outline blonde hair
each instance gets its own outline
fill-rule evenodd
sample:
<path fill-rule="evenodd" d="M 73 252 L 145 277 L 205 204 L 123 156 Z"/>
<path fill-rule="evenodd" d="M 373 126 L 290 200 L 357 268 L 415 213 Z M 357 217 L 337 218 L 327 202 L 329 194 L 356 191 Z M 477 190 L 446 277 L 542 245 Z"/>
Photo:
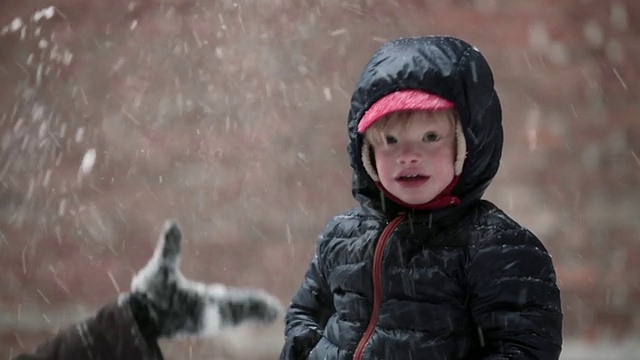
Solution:
<path fill-rule="evenodd" d="M 403 111 L 390 114 L 376 121 L 365 131 L 362 152 L 362 161 L 366 171 L 374 181 L 380 181 L 372 161 L 373 159 L 370 148 L 386 144 L 386 136 L 393 130 L 406 131 L 413 121 L 431 118 L 434 112 L 420 111 Z M 467 148 L 463 130 L 460 122 L 458 113 L 453 110 L 443 110 L 451 123 L 453 131 L 451 135 L 455 137 L 456 146 L 455 175 L 461 175 Z"/>
<path fill-rule="evenodd" d="M 401 111 L 392 113 L 377 120 L 364 132 L 365 140 L 374 146 L 378 146 L 386 144 L 386 136 L 393 131 L 398 131 L 401 133 L 407 130 L 407 129 L 413 121 L 430 119 L 435 112 L 421 111 Z M 455 134 L 455 129 L 458 118 L 457 112 L 454 110 L 441 110 L 447 117 L 450 122 L 451 126 Z"/>

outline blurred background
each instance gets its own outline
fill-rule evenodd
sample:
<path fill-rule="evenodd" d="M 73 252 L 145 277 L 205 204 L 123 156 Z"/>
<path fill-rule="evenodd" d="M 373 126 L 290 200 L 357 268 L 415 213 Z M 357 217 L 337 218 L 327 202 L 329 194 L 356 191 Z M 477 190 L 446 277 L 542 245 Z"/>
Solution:
<path fill-rule="evenodd" d="M 640 334 L 640 86 L 640 1 L 628 0 L 473 0 L 391 0 L 243 1 L 147 0 L 125 1 L 72 0 L 1 0 L 0 13 L 0 360 L 29 349 L 63 327 L 81 319 L 128 288 L 132 274 L 147 262 L 165 218 L 177 218 L 185 233 L 184 275 L 203 281 L 264 287 L 287 303 L 301 281 L 319 234 L 330 216 L 355 205 L 350 193 L 351 173 L 346 153 L 346 123 L 350 94 L 365 63 L 382 41 L 402 36 L 445 34 L 458 36 L 476 45 L 492 65 L 503 105 L 506 139 L 501 169 L 486 196 L 539 236 L 554 257 L 563 298 L 566 359 L 640 359 L 640 346 L 631 344 Z M 208 340 L 161 342 L 167 359 L 276 359 L 284 338 L 281 321 L 269 328 L 245 327 Z"/>

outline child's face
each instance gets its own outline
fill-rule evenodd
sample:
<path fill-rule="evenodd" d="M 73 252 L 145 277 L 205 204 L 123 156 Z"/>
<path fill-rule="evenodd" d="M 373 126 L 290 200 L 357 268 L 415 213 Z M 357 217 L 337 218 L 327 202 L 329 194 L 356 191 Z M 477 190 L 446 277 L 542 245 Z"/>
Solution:
<path fill-rule="evenodd" d="M 409 112 L 407 121 L 396 121 L 390 118 L 382 133 L 382 142 L 374 143 L 375 161 L 379 178 L 385 189 L 404 202 L 413 205 L 419 205 L 429 202 L 442 192 L 451 182 L 454 176 L 454 166 L 456 151 L 453 121 L 450 112 L 442 111 L 438 112 Z"/>

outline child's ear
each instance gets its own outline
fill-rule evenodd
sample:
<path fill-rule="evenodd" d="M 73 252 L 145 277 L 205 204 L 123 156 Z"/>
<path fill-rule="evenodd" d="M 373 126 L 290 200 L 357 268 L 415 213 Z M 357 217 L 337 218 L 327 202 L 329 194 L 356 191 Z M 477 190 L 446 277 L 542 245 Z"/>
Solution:
<path fill-rule="evenodd" d="M 365 169 L 374 182 L 378 182 L 380 181 L 377 173 L 377 169 L 375 163 L 375 154 L 374 147 L 366 140 L 364 140 L 362 150 L 361 152 L 362 154 L 361 160 Z"/>
<path fill-rule="evenodd" d="M 456 152 L 456 156 L 454 165 L 454 169 L 455 175 L 460 176 L 463 169 L 464 163 L 467 156 L 467 150 L 466 141 L 463 130 L 462 125 L 459 119 L 456 119 L 455 124 L 455 132 Z"/>

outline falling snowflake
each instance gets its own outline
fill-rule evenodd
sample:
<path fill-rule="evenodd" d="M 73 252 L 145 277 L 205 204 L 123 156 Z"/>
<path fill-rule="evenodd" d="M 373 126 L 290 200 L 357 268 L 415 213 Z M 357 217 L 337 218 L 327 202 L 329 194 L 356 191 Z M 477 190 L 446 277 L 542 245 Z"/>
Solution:
<path fill-rule="evenodd" d="M 92 148 L 87 151 L 84 156 L 81 163 L 79 171 L 83 175 L 90 173 L 95 163 L 96 157 L 96 150 Z"/>
<path fill-rule="evenodd" d="M 36 11 L 33 15 L 32 20 L 37 23 L 39 20 L 43 18 L 48 19 L 52 18 L 55 12 L 55 7 L 53 6 L 49 6 L 49 7 L 41 9 L 42 10 Z"/>

